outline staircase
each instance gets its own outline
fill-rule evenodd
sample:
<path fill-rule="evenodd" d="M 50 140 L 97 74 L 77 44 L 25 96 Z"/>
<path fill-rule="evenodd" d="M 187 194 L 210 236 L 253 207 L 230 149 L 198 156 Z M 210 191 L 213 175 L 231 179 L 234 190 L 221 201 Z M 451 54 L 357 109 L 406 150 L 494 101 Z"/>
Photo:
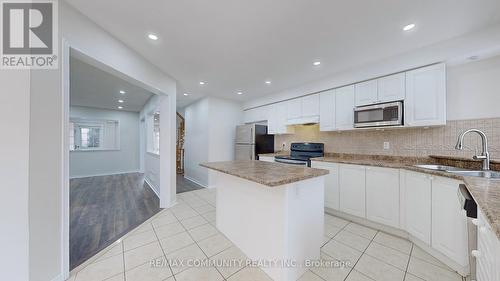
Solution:
<path fill-rule="evenodd" d="M 184 173 L 184 157 L 185 125 L 185 121 L 184 117 L 177 112 L 177 131 L 176 152 L 176 162 L 177 174 L 179 174 L 183 175 Z"/>

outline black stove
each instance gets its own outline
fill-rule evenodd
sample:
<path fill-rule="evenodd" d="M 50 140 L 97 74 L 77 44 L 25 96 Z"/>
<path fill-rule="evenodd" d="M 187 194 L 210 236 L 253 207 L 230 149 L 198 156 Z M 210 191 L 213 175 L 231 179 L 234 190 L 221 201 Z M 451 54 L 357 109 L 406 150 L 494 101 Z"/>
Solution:
<path fill-rule="evenodd" d="M 311 163 L 310 159 L 317 157 L 324 157 L 324 143 L 291 143 L 291 149 L 290 156 L 275 156 L 275 162 L 290 164 L 307 166 L 310 167 Z"/>

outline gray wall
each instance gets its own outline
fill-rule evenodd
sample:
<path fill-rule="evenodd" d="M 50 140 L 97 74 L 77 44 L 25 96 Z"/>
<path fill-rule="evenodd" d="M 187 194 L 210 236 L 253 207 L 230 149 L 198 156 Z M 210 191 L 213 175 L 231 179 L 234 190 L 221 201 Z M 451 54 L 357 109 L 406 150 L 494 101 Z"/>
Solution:
<path fill-rule="evenodd" d="M 113 110 L 106 110 L 86 107 L 72 106 L 70 109 L 70 118 L 98 119 L 101 120 L 118 120 L 119 124 L 120 146 L 120 150 L 92 151 L 74 151 L 70 152 L 70 178 L 121 173 L 135 172 L 139 171 L 139 113 Z"/>

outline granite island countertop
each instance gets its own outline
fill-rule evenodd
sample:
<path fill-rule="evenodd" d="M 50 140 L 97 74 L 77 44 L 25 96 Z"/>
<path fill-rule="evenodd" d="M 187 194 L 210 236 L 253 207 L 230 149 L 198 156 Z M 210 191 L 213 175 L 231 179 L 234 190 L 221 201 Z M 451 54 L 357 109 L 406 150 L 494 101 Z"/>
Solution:
<path fill-rule="evenodd" d="M 251 160 L 244 160 L 240 161 L 231 161 L 202 163 L 200 166 L 220 172 L 252 181 L 264 185 L 271 187 L 275 187 L 300 181 L 307 179 L 323 176 L 329 174 L 328 170 L 304 167 L 287 165 L 277 163 Z"/>
<path fill-rule="evenodd" d="M 313 161 L 328 162 L 391 168 L 402 169 L 439 176 L 453 178 L 464 182 L 468 190 L 476 202 L 479 208 L 486 218 L 499 239 L 500 239 L 500 180 L 466 176 L 462 176 L 444 171 L 438 171 L 416 167 L 413 165 L 422 164 L 438 164 L 454 166 L 461 166 L 455 165 L 449 161 L 461 161 L 454 157 L 431 156 L 429 157 L 400 157 L 373 155 L 363 155 L 333 154 L 322 157 L 310 159 Z M 463 168 L 471 168 L 469 167 L 462 167 Z"/>

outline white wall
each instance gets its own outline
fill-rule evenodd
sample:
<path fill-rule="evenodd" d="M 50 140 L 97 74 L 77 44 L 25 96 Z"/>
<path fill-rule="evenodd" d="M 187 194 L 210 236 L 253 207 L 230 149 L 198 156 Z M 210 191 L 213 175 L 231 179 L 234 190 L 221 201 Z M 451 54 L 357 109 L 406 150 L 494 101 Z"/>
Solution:
<path fill-rule="evenodd" d="M 452 66 L 447 69 L 447 90 L 448 94 L 447 101 L 447 120 L 459 120 L 500 117 L 500 55 L 492 58 L 460 65 Z"/>
<path fill-rule="evenodd" d="M 30 109 L 29 190 L 29 264 L 31 281 L 45 281 L 63 277 L 64 270 L 69 268 L 67 261 L 63 263 L 64 247 L 68 247 L 67 242 L 61 243 L 64 230 L 63 225 L 63 210 L 68 209 L 68 205 L 63 203 L 63 197 L 68 191 L 63 189 L 65 170 L 63 166 L 64 113 L 63 71 L 67 65 L 55 70 L 31 71 L 31 88 L 30 97 L 31 103 L 36 105 Z M 135 80 L 137 85 L 156 93 L 163 93 L 167 95 L 161 98 L 161 111 L 165 113 L 162 125 L 162 135 L 165 134 L 160 145 L 165 156 L 162 160 L 161 175 L 163 177 L 161 189 L 166 191 L 160 195 L 160 204 L 167 207 L 175 201 L 175 134 L 171 133 L 175 131 L 176 81 L 144 59 L 117 39 L 71 7 L 65 1 L 59 1 L 60 60 L 69 58 L 62 43 L 63 39 L 74 48 L 108 66 L 106 70 L 127 80 L 131 77 Z M 19 201 L 17 207 L 9 210 L 10 214 L 24 211 L 23 204 Z M 22 109 L 30 103 L 26 101 L 14 108 L 22 115 Z M 28 130 L 27 124 L 19 124 L 19 130 Z M 23 263 L 22 259 L 10 259 L 16 263 Z M 18 271 L 16 276 L 23 276 L 24 272 Z M 20 185 L 18 194 L 22 194 L 22 185 Z M 16 100 L 9 94 L 9 99 Z M 9 270 L 17 267 L 13 265 Z M 22 246 L 18 251 L 22 252 Z M 27 116 L 23 115 L 20 120 Z"/>
<path fill-rule="evenodd" d="M 208 174 L 205 168 L 199 166 L 199 163 L 208 161 L 209 137 L 209 98 L 206 98 L 199 100 L 185 108 L 185 160 L 184 164 L 185 172 L 185 177 L 204 186 L 208 186 Z"/>
<path fill-rule="evenodd" d="M 139 113 L 126 111 L 108 110 L 94 108 L 75 106 L 70 107 L 70 118 L 76 118 L 104 120 L 117 120 L 119 124 L 120 146 L 119 150 L 91 151 L 74 151 L 70 152 L 70 177 L 80 177 L 124 173 L 135 172 L 139 172 Z"/>
<path fill-rule="evenodd" d="M 158 194 L 160 189 L 160 156 L 152 153 L 147 152 L 147 134 L 149 133 L 146 127 L 147 118 L 154 113 L 159 110 L 159 96 L 152 96 L 148 101 L 143 108 L 140 113 L 140 121 L 145 120 L 140 124 L 145 127 L 143 127 L 143 133 L 141 136 L 141 154 L 144 159 L 144 166 L 143 170 L 146 180 L 153 190 Z M 162 117 L 160 115 L 160 125 L 162 121 Z"/>
<path fill-rule="evenodd" d="M 212 177 L 207 169 L 199 166 L 200 162 L 227 161 L 234 159 L 234 151 L 235 127 L 242 123 L 242 109 L 241 104 L 229 100 L 211 97 L 206 97 L 186 107 L 184 111 L 186 125 L 185 148 L 185 177 L 207 187 L 212 187 Z"/>
<path fill-rule="evenodd" d="M 28 212 L 29 168 L 29 137 L 30 107 L 29 94 L 30 90 L 29 71 L 11 70 L 0 70 L 0 83 L 3 87 L 0 93 L 0 126 L 3 130 L 0 142 L 0 178 L 2 182 L 0 186 L 0 220 L 2 224 L 2 230 L 0 236 L 0 246 L 1 250 L 0 259 L 0 280 L 24 281 L 29 279 L 29 223 Z"/>

